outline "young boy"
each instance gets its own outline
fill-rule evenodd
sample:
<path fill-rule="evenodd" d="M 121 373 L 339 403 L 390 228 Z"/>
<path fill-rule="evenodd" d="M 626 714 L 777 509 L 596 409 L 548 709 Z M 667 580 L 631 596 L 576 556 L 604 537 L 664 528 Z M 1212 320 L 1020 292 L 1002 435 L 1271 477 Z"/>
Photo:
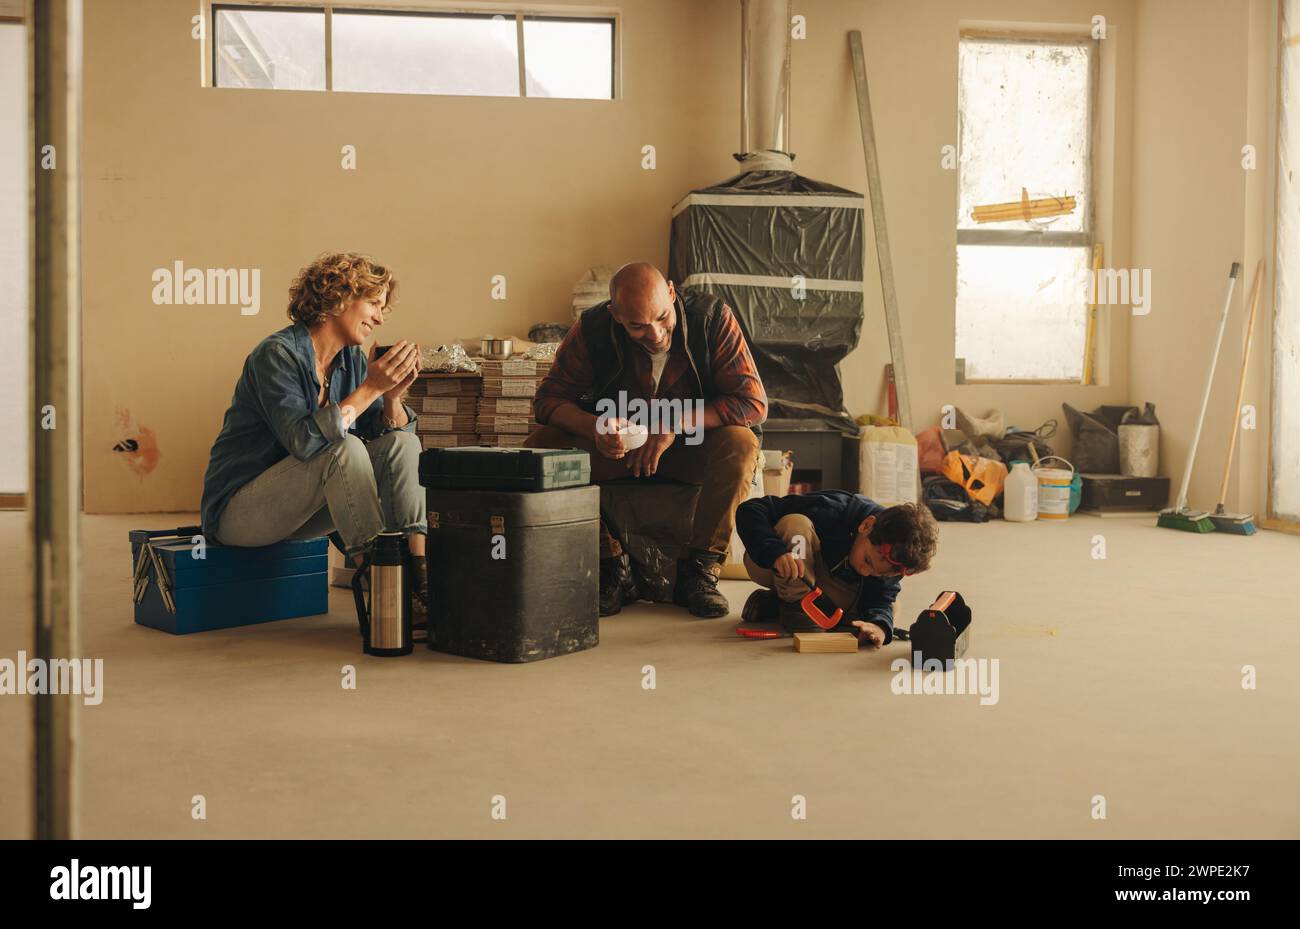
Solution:
<path fill-rule="evenodd" d="M 799 602 L 809 590 L 802 577 L 820 587 L 845 613 L 835 631 L 855 631 L 862 646 L 875 649 L 893 640 L 893 605 L 900 588 L 899 578 L 928 570 L 937 545 L 937 524 L 924 505 L 904 504 L 887 508 L 860 494 L 833 490 L 781 497 L 770 496 L 748 500 L 736 509 L 736 528 L 745 548 L 744 564 L 751 579 L 765 589 L 752 593 L 741 614 L 745 622 L 778 621 L 790 632 L 819 629 L 802 611 Z"/>

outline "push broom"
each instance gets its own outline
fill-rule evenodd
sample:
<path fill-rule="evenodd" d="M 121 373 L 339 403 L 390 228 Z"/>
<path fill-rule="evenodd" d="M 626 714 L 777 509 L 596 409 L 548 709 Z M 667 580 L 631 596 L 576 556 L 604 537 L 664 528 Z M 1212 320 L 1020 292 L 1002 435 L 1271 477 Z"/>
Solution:
<path fill-rule="evenodd" d="M 1251 514 L 1231 514 L 1224 511 L 1231 469 L 1240 426 L 1241 407 L 1243 399 L 1257 309 L 1264 273 L 1264 262 L 1262 258 L 1258 264 L 1252 287 L 1244 351 L 1234 413 L 1233 424 L 1219 497 L 1215 511 L 1209 516 L 1216 532 L 1244 535 L 1253 535 L 1256 530 Z"/>
<path fill-rule="evenodd" d="M 1207 513 L 1188 509 L 1187 498 L 1194 461 L 1207 409 L 1219 353 L 1222 343 L 1236 282 L 1240 273 L 1240 264 L 1233 261 L 1225 295 L 1222 316 L 1203 393 L 1199 416 L 1186 461 L 1179 494 L 1175 507 L 1161 511 L 1157 523 L 1158 527 L 1201 533 L 1214 532 L 1214 524 Z"/>

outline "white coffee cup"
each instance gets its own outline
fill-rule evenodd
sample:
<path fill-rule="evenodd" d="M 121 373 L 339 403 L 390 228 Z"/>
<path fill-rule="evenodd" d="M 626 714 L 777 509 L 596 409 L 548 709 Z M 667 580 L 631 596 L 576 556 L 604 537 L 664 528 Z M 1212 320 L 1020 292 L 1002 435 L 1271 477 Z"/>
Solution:
<path fill-rule="evenodd" d="M 645 444 L 648 439 L 648 431 L 645 426 L 633 423 L 627 423 L 619 428 L 618 433 L 622 439 L 623 447 L 629 451 L 634 450 Z"/>

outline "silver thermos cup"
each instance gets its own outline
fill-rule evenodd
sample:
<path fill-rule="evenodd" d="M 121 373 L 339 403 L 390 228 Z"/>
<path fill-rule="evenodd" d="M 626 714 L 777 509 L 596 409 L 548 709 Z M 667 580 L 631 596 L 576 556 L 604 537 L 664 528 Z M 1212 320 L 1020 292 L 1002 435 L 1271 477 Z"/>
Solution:
<path fill-rule="evenodd" d="M 380 533 L 373 549 L 354 576 L 353 587 L 365 653 L 374 656 L 399 656 L 413 652 L 411 596 L 412 588 L 407 572 L 410 560 L 407 542 L 402 533 Z M 369 577 L 369 599 L 367 603 L 360 586 L 363 575 Z"/>

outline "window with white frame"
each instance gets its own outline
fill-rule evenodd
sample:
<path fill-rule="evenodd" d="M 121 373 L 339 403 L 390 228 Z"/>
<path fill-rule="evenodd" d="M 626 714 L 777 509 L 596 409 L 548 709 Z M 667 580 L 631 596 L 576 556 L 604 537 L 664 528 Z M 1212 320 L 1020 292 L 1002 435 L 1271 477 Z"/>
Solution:
<path fill-rule="evenodd" d="M 477 13 L 342 8 L 328 7 L 277 7 L 216 4 L 213 8 L 213 82 L 215 87 L 348 91 L 353 92 L 614 99 L 615 19 L 606 17 L 541 16 L 521 12 Z"/>
<path fill-rule="evenodd" d="M 1092 150 L 1096 44 L 1089 39 L 963 36 L 959 43 L 959 126 L 956 313 L 956 356 L 965 381 L 1083 381 L 1086 350 L 1094 350 L 1089 331 L 1089 290 L 1093 237 Z M 1013 203 L 1021 206 L 1008 210 L 976 210 Z M 1040 209 L 1031 208 L 1033 201 L 1050 201 Z"/>
<path fill-rule="evenodd" d="M 233 87 L 302 90 L 325 90 L 325 16 L 323 10 L 300 9 L 230 8 L 217 6 L 213 8 L 214 66 L 214 84 L 218 87 Z"/>

